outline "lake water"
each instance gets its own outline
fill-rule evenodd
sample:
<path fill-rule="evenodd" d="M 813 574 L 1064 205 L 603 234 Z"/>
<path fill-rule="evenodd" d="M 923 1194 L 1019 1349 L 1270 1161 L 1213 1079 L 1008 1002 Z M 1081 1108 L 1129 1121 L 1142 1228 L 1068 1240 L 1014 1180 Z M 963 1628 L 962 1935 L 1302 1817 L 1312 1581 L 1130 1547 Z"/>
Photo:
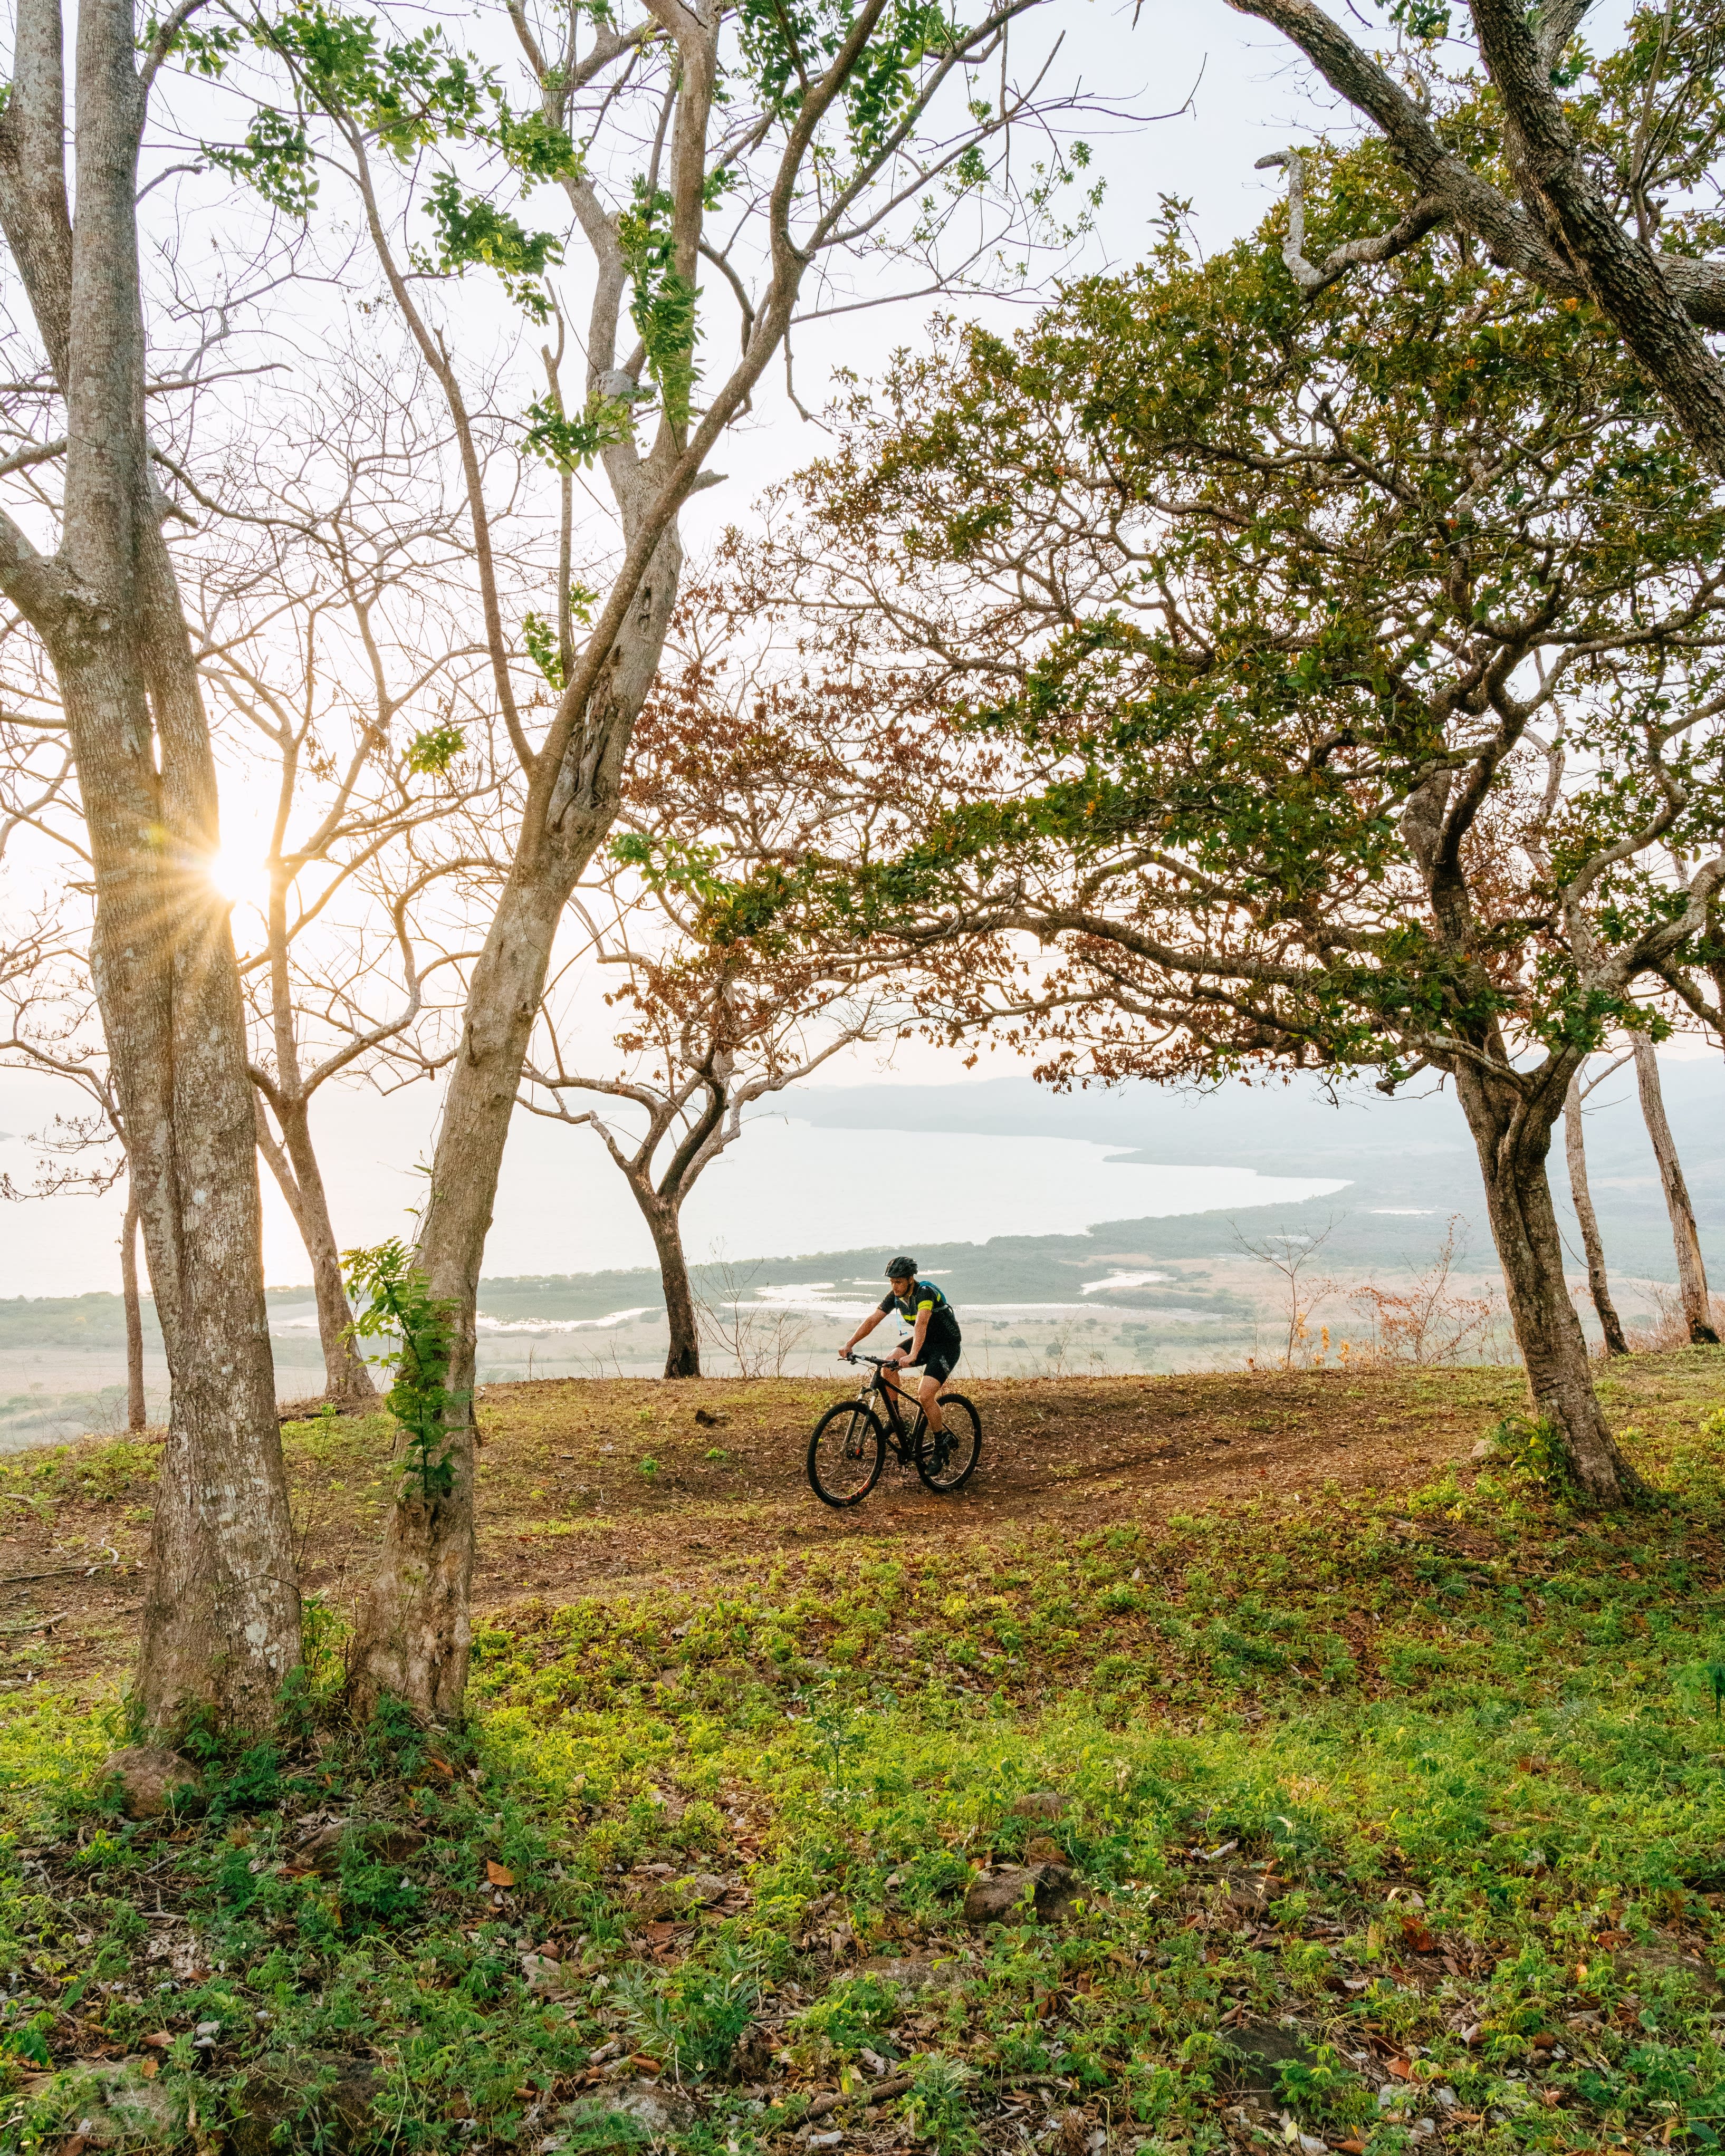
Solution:
<path fill-rule="evenodd" d="M 691 1259 L 791 1256 L 887 1244 L 915 1253 L 918 1241 L 985 1240 L 999 1235 L 1081 1234 L 1092 1224 L 1296 1199 L 1345 1188 L 1337 1179 L 1262 1176 L 1246 1168 L 1151 1165 L 1121 1159 L 1122 1147 L 1064 1137 L 842 1129 L 771 1115 L 755 1121 L 705 1174 L 685 1211 L 685 1241 Z M 511 1138 L 485 1260 L 487 1274 L 572 1273 L 652 1264 L 651 1240 L 623 1181 L 594 1135 L 521 1115 Z M 429 1157 L 434 1102 L 429 1091 L 381 1099 L 361 1092 L 328 1096 L 316 1126 L 338 1237 L 345 1247 L 408 1235 L 425 1184 L 413 1164 Z M 120 1194 L 98 1199 L 71 1195 L 16 1209 L 0 1252 L 0 1296 L 64 1295 L 116 1288 Z M 265 1175 L 265 1270 L 272 1286 L 305 1282 L 309 1270 L 290 1215 Z M 28 1130 L 33 1105 L 13 1082 L 3 1101 L 7 1129 Z M 0 1165 L 22 1181 L 31 1170 L 28 1149 L 15 1140 L 0 1144 Z"/>

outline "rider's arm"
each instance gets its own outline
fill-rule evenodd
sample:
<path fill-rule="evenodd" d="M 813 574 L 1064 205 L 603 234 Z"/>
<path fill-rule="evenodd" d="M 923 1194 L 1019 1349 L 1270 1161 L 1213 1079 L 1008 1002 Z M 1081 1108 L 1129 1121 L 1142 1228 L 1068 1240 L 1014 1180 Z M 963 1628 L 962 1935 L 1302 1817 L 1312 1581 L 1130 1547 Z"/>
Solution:
<path fill-rule="evenodd" d="M 871 1332 L 879 1323 L 883 1312 L 876 1309 L 870 1311 L 846 1342 L 840 1353 L 847 1353 Z"/>

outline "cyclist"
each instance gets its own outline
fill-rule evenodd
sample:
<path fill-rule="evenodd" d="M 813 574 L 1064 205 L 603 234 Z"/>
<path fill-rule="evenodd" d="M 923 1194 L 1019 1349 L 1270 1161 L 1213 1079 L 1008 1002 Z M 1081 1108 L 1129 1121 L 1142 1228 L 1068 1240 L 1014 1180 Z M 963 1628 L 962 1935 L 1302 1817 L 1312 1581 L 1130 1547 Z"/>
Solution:
<path fill-rule="evenodd" d="M 876 1309 L 870 1311 L 839 1353 L 847 1359 L 856 1345 L 873 1331 L 882 1317 L 894 1312 L 915 1325 L 912 1340 L 896 1351 L 880 1373 L 882 1381 L 903 1399 L 906 1392 L 889 1373 L 892 1368 L 920 1366 L 923 1371 L 918 1394 L 931 1432 L 938 1436 L 944 1428 L 937 1399 L 940 1387 L 952 1373 L 962 1348 L 962 1333 L 952 1305 L 935 1283 L 918 1277 L 916 1260 L 898 1255 L 886 1268 L 890 1291 Z"/>

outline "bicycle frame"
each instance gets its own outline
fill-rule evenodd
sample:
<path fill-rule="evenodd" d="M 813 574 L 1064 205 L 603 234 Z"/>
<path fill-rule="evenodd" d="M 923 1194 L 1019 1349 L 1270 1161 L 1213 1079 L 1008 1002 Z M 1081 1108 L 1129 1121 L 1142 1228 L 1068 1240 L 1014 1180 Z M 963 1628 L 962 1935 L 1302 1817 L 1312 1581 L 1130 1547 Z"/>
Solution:
<path fill-rule="evenodd" d="M 886 1358 L 852 1353 L 851 1361 L 873 1365 L 873 1375 L 864 1381 L 858 1395 L 859 1401 L 866 1403 L 877 1395 L 883 1409 L 891 1440 L 901 1465 L 914 1465 L 916 1445 L 926 1424 L 926 1410 L 918 1401 L 908 1430 L 901 1420 L 896 1407 L 901 1396 L 898 1388 L 886 1382 L 883 1373 L 887 1365 Z"/>

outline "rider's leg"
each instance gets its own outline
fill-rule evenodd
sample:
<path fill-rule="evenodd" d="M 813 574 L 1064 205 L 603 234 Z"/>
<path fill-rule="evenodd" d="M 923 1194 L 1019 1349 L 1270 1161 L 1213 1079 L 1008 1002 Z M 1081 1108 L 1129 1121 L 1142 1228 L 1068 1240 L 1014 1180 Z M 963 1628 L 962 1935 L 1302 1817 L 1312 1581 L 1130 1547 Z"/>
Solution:
<path fill-rule="evenodd" d="M 939 1435 L 944 1427 L 937 1398 L 942 1380 L 931 1375 L 924 1375 L 919 1387 L 919 1396 L 931 1432 Z"/>

